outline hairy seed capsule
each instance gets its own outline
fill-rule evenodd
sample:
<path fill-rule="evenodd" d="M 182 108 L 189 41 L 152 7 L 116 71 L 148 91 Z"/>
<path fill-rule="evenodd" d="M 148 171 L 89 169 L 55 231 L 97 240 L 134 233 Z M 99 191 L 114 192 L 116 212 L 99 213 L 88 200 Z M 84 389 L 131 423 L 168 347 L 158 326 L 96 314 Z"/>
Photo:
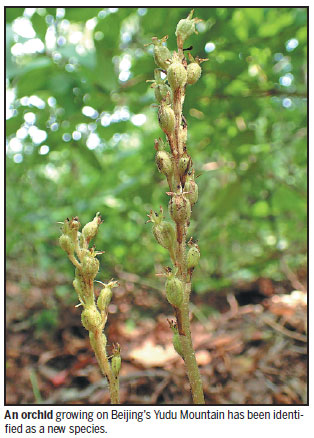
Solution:
<path fill-rule="evenodd" d="M 82 230 L 82 234 L 83 236 L 88 242 L 96 236 L 99 226 L 101 222 L 101 217 L 99 212 L 98 212 L 93 220 L 85 225 Z"/>
<path fill-rule="evenodd" d="M 156 100 L 159 104 L 163 100 L 165 100 L 167 104 L 170 104 L 172 99 L 171 96 L 172 96 L 172 92 L 170 87 L 168 85 L 161 83 L 162 84 L 157 84 L 154 90 Z"/>
<path fill-rule="evenodd" d="M 176 329 L 175 333 L 174 331 L 172 342 L 173 340 L 173 346 L 176 352 L 183 358 L 183 352 L 180 340 L 180 336 L 177 329 Z"/>
<path fill-rule="evenodd" d="M 159 244 L 166 249 L 170 250 L 173 246 L 176 238 L 175 236 L 176 234 L 174 229 L 171 223 L 166 221 L 162 221 L 162 222 L 158 224 L 154 224 L 152 229 L 154 237 Z"/>
<path fill-rule="evenodd" d="M 96 307 L 97 306 L 92 305 L 94 306 L 87 307 L 82 311 L 81 318 L 82 324 L 86 330 L 90 331 L 94 331 L 99 327 L 102 322 L 102 319 L 100 314 Z"/>
<path fill-rule="evenodd" d="M 106 287 L 101 290 L 101 291 L 97 301 L 97 307 L 98 307 L 100 311 L 106 311 L 110 303 L 112 296 L 112 291 L 110 287 Z"/>
<path fill-rule="evenodd" d="M 189 269 L 193 269 L 198 265 L 200 257 L 200 251 L 197 245 L 193 245 L 189 250 L 187 254 L 187 268 Z"/>
<path fill-rule="evenodd" d="M 197 202 L 198 198 L 198 187 L 197 183 L 193 180 L 192 181 L 191 179 L 186 181 L 184 189 L 187 192 L 185 196 L 190 202 L 191 206 L 192 206 Z"/>
<path fill-rule="evenodd" d="M 169 63 L 167 62 L 171 57 L 171 53 L 167 47 L 163 45 L 163 41 L 164 43 L 168 37 L 164 37 L 160 40 L 159 41 L 157 37 L 152 37 L 152 41 L 154 45 L 154 60 L 157 66 L 163 69 L 163 70 L 167 70 Z"/>
<path fill-rule="evenodd" d="M 159 172 L 160 172 L 166 176 L 171 176 L 173 173 L 173 164 L 171 156 L 169 153 L 163 150 L 159 150 L 161 151 L 157 151 L 155 159 Z"/>
<path fill-rule="evenodd" d="M 59 243 L 61 248 L 66 252 L 73 255 L 75 247 L 74 243 L 73 242 L 69 235 L 62 234 L 59 238 Z"/>
<path fill-rule="evenodd" d="M 182 42 L 183 42 L 191 35 L 196 32 L 195 27 L 195 23 L 200 20 L 195 18 L 192 19 L 193 11 L 194 10 L 192 10 L 186 19 L 181 19 L 177 25 L 176 30 L 176 36 L 181 38 Z"/>
<path fill-rule="evenodd" d="M 187 72 L 183 65 L 179 62 L 173 62 L 168 69 L 167 74 L 167 78 L 169 83 L 171 87 L 174 91 L 180 88 L 184 87 L 187 81 Z"/>
<path fill-rule="evenodd" d="M 158 112 L 158 118 L 161 129 L 168 135 L 170 135 L 173 133 L 175 125 L 175 115 L 173 110 L 167 104 L 162 101 Z"/>
<path fill-rule="evenodd" d="M 166 296 L 168 301 L 171 305 L 179 308 L 182 304 L 183 300 L 183 284 L 181 280 L 174 276 L 170 276 L 172 277 L 167 278 L 165 286 L 166 288 Z"/>
<path fill-rule="evenodd" d="M 192 84 L 196 83 L 199 79 L 200 78 L 202 69 L 198 63 L 195 62 L 190 64 L 187 67 L 187 83 L 192 85 Z"/>
<path fill-rule="evenodd" d="M 169 213 L 173 220 L 177 223 L 183 223 L 189 220 L 189 219 L 191 215 L 191 205 L 189 200 L 182 194 L 174 194 L 170 200 L 168 205 Z"/>
<path fill-rule="evenodd" d="M 76 276 L 72 283 L 75 290 L 78 295 L 78 296 L 83 298 L 85 294 L 85 285 L 82 279 L 82 277 L 78 277 Z"/>
<path fill-rule="evenodd" d="M 186 155 L 181 157 L 179 160 L 178 168 L 179 172 L 179 174 L 181 177 L 187 174 L 190 168 L 191 164 L 191 157 L 186 154 Z"/>
<path fill-rule="evenodd" d="M 83 275 L 85 279 L 92 280 L 95 278 L 98 272 L 99 268 L 99 263 L 98 259 L 92 256 L 91 256 L 86 255 L 83 259 L 82 264 L 82 275 Z"/>

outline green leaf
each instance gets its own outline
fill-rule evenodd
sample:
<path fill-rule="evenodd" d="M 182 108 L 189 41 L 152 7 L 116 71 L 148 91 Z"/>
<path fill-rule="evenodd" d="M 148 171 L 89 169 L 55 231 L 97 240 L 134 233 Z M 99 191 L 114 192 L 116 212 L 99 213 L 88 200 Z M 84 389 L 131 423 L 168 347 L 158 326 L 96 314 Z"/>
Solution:
<path fill-rule="evenodd" d="M 22 110 L 21 112 L 20 110 L 17 115 L 7 120 L 6 121 L 6 136 L 8 137 L 16 133 L 16 131 L 20 128 L 24 121 L 23 114 Z"/>
<path fill-rule="evenodd" d="M 77 7 L 66 7 L 65 10 L 65 18 L 71 21 L 78 22 L 84 21 L 85 22 L 90 19 L 97 16 L 100 11 L 104 9 L 103 8 L 99 8 Z"/>
<path fill-rule="evenodd" d="M 38 37 L 43 41 L 45 41 L 45 37 L 47 29 L 47 25 L 45 19 L 45 17 L 38 14 L 39 13 L 34 13 L 32 17 L 31 18 L 32 25 Z"/>
<path fill-rule="evenodd" d="M 44 62 L 34 62 L 29 64 L 27 69 L 24 70 L 24 74 L 19 74 L 17 82 L 17 97 L 29 96 L 37 93 L 36 91 L 45 89 L 48 83 L 52 68 L 50 59 L 43 58 L 42 61 Z"/>
<path fill-rule="evenodd" d="M 23 16 L 24 10 L 24 8 L 12 7 L 5 7 L 5 19 L 7 23 L 10 23 L 17 18 Z"/>

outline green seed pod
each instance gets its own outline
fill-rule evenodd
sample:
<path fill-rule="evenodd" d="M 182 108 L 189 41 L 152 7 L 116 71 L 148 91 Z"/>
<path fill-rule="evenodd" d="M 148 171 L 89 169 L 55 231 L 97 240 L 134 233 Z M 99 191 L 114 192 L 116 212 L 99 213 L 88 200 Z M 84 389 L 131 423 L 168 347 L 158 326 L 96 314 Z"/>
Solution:
<path fill-rule="evenodd" d="M 75 278 L 73 282 L 73 285 L 80 299 L 87 305 L 89 304 L 92 305 L 94 301 L 94 296 L 93 291 L 86 282 L 90 281 L 90 279 L 85 277 L 81 269 L 76 268 L 75 271 Z"/>
<path fill-rule="evenodd" d="M 192 17 L 194 10 L 192 10 L 186 19 L 183 19 L 178 22 L 176 29 L 176 36 L 180 38 L 182 42 L 183 43 L 188 37 L 194 33 L 197 33 L 195 29 L 195 23 L 202 20 L 195 18 L 192 19 Z"/>
<path fill-rule="evenodd" d="M 160 107 L 159 105 L 158 118 L 161 129 L 168 135 L 170 135 L 173 133 L 175 125 L 175 116 L 174 112 L 171 107 L 167 105 L 164 101 L 162 101 Z"/>
<path fill-rule="evenodd" d="M 166 290 L 166 296 L 168 301 L 171 305 L 179 308 L 182 304 L 183 300 L 183 291 L 184 289 L 182 281 L 180 280 L 176 277 L 172 275 L 167 278 L 165 286 Z"/>
<path fill-rule="evenodd" d="M 78 236 L 78 231 L 81 225 L 78 219 L 78 217 L 74 217 L 69 223 L 68 232 L 69 237 L 72 239 L 73 243 L 77 242 Z"/>
<path fill-rule="evenodd" d="M 157 151 L 155 159 L 159 172 L 169 177 L 173 174 L 173 163 L 171 155 L 167 152 L 163 150 L 159 150 L 161 151 Z"/>
<path fill-rule="evenodd" d="M 69 237 L 72 237 L 72 233 L 73 231 L 76 232 L 78 231 L 80 227 L 80 223 L 77 216 L 71 219 L 73 220 L 66 219 L 63 224 L 62 229 L 63 234 L 67 234 L 71 236 Z"/>
<path fill-rule="evenodd" d="M 167 78 L 171 88 L 174 91 L 180 88 L 184 87 L 187 81 L 187 72 L 185 68 L 182 64 L 182 63 L 178 61 L 174 61 L 169 67 L 167 73 Z"/>
<path fill-rule="evenodd" d="M 191 215 L 191 205 L 189 200 L 182 194 L 174 194 L 170 199 L 168 207 L 169 213 L 173 220 L 177 223 L 183 223 L 189 220 L 189 219 Z"/>
<path fill-rule="evenodd" d="M 172 93 L 171 89 L 168 85 L 164 84 L 157 84 L 154 90 L 156 100 L 159 104 L 163 99 L 168 104 L 170 104 L 172 100 Z"/>
<path fill-rule="evenodd" d="M 85 287 L 85 285 L 82 279 L 82 277 L 75 277 L 72 284 L 79 297 L 84 297 Z"/>
<path fill-rule="evenodd" d="M 99 263 L 98 259 L 92 256 L 90 256 L 86 255 L 83 259 L 82 264 L 82 274 L 85 279 L 92 280 L 95 278 L 98 272 L 99 268 Z"/>
<path fill-rule="evenodd" d="M 172 101 L 172 91 L 170 87 L 166 84 L 166 79 L 162 79 L 161 76 L 161 72 L 159 69 L 155 69 L 154 72 L 154 80 L 152 81 L 146 81 L 149 82 L 153 82 L 152 86 L 150 86 L 154 88 L 155 97 L 158 103 L 159 103 L 163 100 L 168 104 L 170 105 Z"/>
<path fill-rule="evenodd" d="M 116 377 L 118 376 L 121 368 L 121 358 L 120 354 L 115 354 L 117 355 L 114 355 L 111 361 L 111 367 L 113 375 Z"/>
<path fill-rule="evenodd" d="M 96 236 L 99 226 L 101 223 L 102 222 L 101 219 L 100 213 L 98 212 L 93 220 L 85 225 L 82 230 L 82 234 L 83 236 L 87 241 L 88 242 Z"/>
<path fill-rule="evenodd" d="M 171 57 L 171 53 L 167 47 L 162 44 L 168 39 L 167 35 L 160 40 L 156 37 L 151 38 L 154 45 L 154 60 L 157 66 L 163 69 L 163 70 L 167 70 L 168 66 L 169 66 L 169 62 L 168 62 Z"/>
<path fill-rule="evenodd" d="M 188 251 L 187 256 L 187 269 L 191 270 L 192 269 L 193 269 L 198 265 L 200 257 L 200 252 L 199 248 L 197 244 L 193 244 Z"/>
<path fill-rule="evenodd" d="M 181 177 L 187 174 L 190 168 L 192 161 L 190 156 L 186 153 L 179 159 L 178 168 L 179 174 Z"/>
<path fill-rule="evenodd" d="M 70 255 L 70 254 L 73 255 L 75 248 L 75 246 L 70 236 L 65 234 L 62 234 L 59 238 L 59 243 L 61 248 Z"/>
<path fill-rule="evenodd" d="M 187 192 L 185 196 L 190 202 L 191 206 L 192 206 L 197 202 L 198 198 L 198 187 L 197 183 L 193 180 L 187 180 L 185 184 L 184 190 Z"/>
<path fill-rule="evenodd" d="M 152 231 L 155 238 L 158 243 L 163 247 L 168 250 L 172 248 L 174 244 L 176 238 L 176 234 L 174 228 L 171 223 L 170 223 L 166 221 L 162 221 L 162 222 L 158 224 L 154 224 Z"/>
<path fill-rule="evenodd" d="M 183 358 L 183 352 L 180 340 L 180 336 L 177 329 L 176 328 L 173 334 L 173 340 L 172 338 L 174 348 L 177 353 Z"/>
<path fill-rule="evenodd" d="M 112 291 L 110 287 L 106 286 L 106 287 L 102 289 L 98 298 L 97 303 L 97 307 L 98 307 L 100 311 L 106 311 L 110 303 L 112 296 Z"/>
<path fill-rule="evenodd" d="M 102 318 L 100 314 L 95 305 L 92 306 L 87 307 L 86 306 L 81 315 L 81 318 L 82 324 L 86 330 L 90 331 L 94 331 L 100 326 L 102 322 Z"/>
<path fill-rule="evenodd" d="M 201 71 L 202 71 L 201 67 L 198 63 L 194 62 L 187 66 L 187 83 L 192 85 L 198 81 L 201 75 Z"/>
<path fill-rule="evenodd" d="M 172 252 L 173 246 L 176 239 L 176 233 L 172 224 L 168 222 L 163 220 L 163 210 L 160 206 L 160 214 L 156 213 L 151 210 L 150 214 L 148 216 L 150 220 L 147 222 L 152 222 L 153 226 L 152 231 L 155 238 L 160 245 L 171 252 Z"/>

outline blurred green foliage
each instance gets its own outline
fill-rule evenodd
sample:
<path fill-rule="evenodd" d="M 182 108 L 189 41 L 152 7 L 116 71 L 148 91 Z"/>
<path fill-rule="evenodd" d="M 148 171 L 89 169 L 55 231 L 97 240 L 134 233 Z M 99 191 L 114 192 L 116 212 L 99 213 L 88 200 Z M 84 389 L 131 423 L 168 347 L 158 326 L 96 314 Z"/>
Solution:
<path fill-rule="evenodd" d="M 155 264 L 169 264 L 167 252 L 154 241 L 149 224 L 145 225 L 147 211 L 167 205 L 166 186 L 154 163 L 154 139 L 163 135 L 157 122 L 153 91 L 145 81 L 153 78 L 154 63 L 150 47 L 143 47 L 155 36 L 169 35 L 168 48 L 175 49 L 175 24 L 189 13 L 189 8 L 6 8 L 7 78 L 7 264 L 18 262 L 23 267 L 32 266 L 39 272 L 46 272 L 47 277 L 55 272 L 72 273 L 72 269 L 58 245 L 59 227 L 56 223 L 77 214 L 84 225 L 100 210 L 104 220 L 96 241 L 97 248 L 106 251 L 101 258 L 101 280 L 111 278 L 117 266 L 141 276 L 154 278 Z M 187 91 L 184 109 L 189 131 L 189 148 L 199 179 L 200 198 L 194 209 L 190 233 L 199 240 L 202 255 L 200 267 L 195 274 L 195 287 L 198 292 L 220 289 L 239 279 L 250 280 L 262 275 L 279 280 L 283 277 L 282 262 L 294 270 L 305 263 L 306 252 L 307 182 L 307 8 L 198 8 L 194 15 L 204 20 L 197 25 L 199 33 L 188 40 L 192 54 L 210 58 L 204 65 L 201 80 Z M 49 320 L 53 325 L 54 315 Z"/>

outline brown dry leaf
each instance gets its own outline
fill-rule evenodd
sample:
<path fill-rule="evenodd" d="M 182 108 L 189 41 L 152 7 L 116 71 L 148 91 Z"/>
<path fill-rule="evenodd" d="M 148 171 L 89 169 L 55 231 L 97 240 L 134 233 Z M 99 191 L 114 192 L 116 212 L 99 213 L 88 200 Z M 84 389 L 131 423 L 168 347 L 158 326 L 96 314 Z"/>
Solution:
<path fill-rule="evenodd" d="M 146 368 L 162 366 L 169 361 L 175 360 L 178 356 L 174 349 L 172 345 L 167 345 L 165 349 L 162 346 L 153 344 L 150 340 L 146 340 L 140 347 L 135 348 L 129 352 L 129 357 L 136 362 L 138 362 Z"/>

